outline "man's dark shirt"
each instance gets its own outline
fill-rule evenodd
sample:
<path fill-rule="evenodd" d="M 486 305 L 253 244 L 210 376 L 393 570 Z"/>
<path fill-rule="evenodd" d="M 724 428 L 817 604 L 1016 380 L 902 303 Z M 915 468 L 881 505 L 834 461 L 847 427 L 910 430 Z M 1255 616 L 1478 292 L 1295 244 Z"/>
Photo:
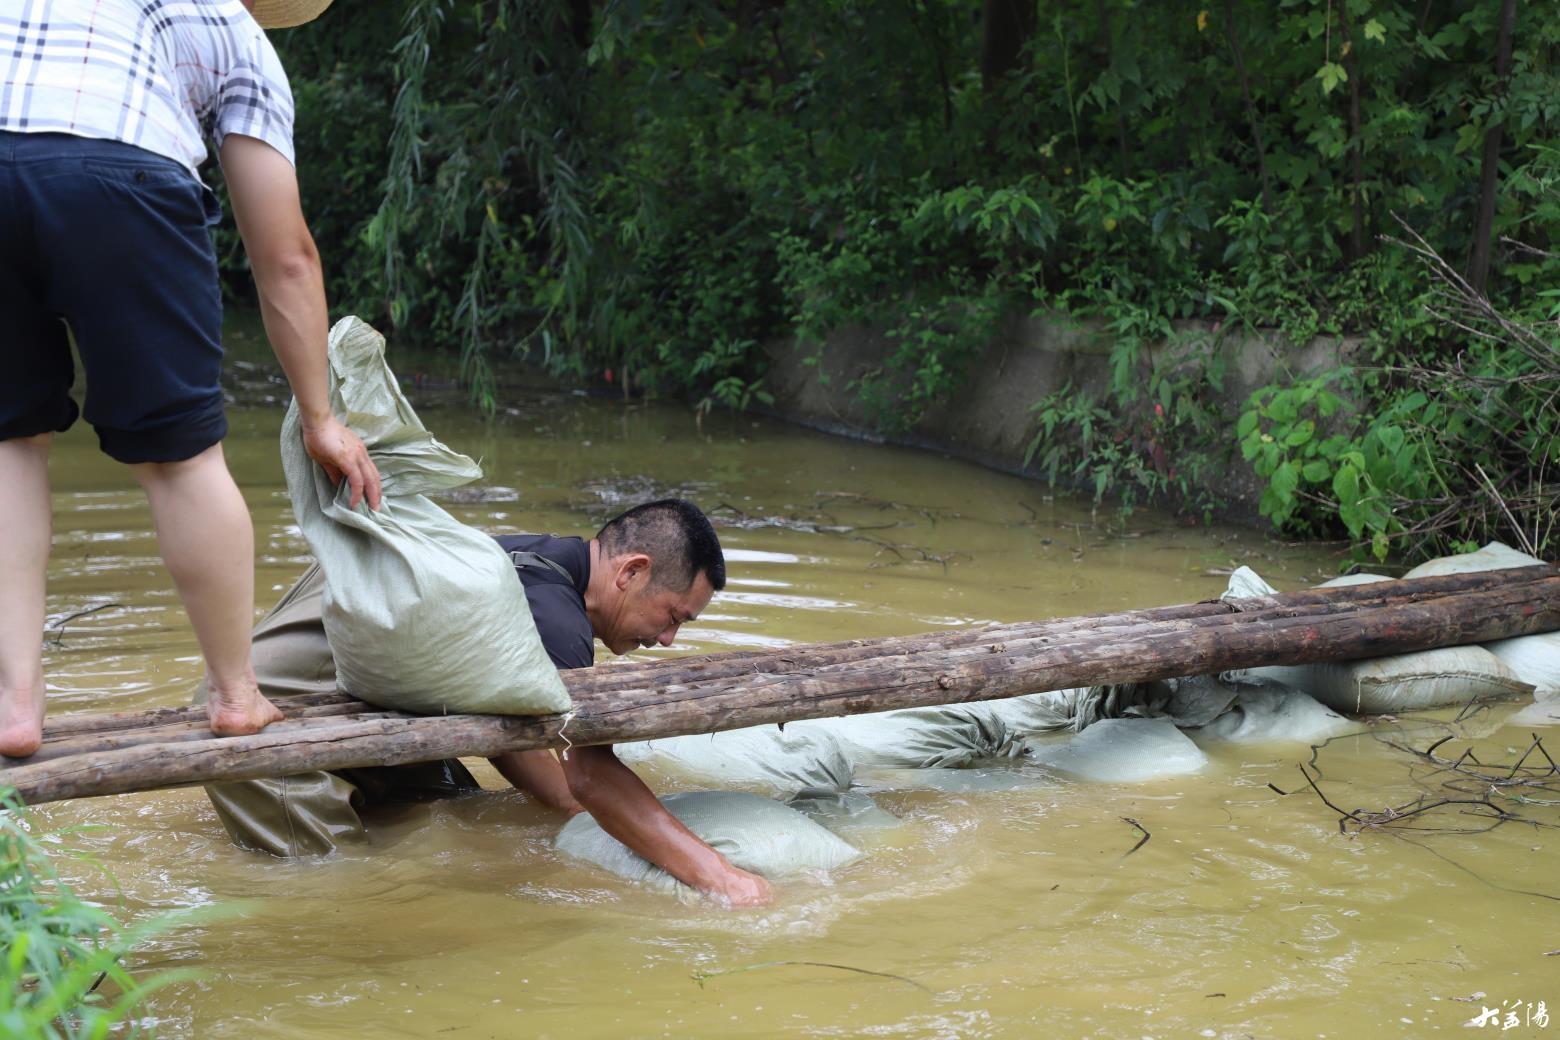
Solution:
<path fill-rule="evenodd" d="M 539 636 L 555 667 L 562 669 L 590 667 L 594 662 L 594 633 L 586 612 L 583 594 L 590 576 L 590 557 L 588 543 L 579 537 L 560 538 L 546 535 L 508 535 L 496 537 L 497 544 L 507 553 L 518 550 L 534 553 L 554 562 L 567 572 L 572 582 L 544 565 L 516 566 L 516 572 L 523 585 Z"/>

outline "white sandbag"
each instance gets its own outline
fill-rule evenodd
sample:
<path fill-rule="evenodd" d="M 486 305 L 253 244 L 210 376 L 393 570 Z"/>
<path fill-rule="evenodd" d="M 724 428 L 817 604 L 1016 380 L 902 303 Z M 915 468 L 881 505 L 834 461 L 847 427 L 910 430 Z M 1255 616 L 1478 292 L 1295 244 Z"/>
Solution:
<path fill-rule="evenodd" d="M 880 807 L 870 795 L 863 791 L 851 790 L 834 792 L 810 791 L 799 794 L 787 801 L 787 805 L 844 839 L 858 845 L 865 839 L 870 842 L 881 841 L 888 832 L 895 831 L 905 826 L 905 821 Z"/>
<path fill-rule="evenodd" d="M 1519 679 L 1534 685 L 1536 700 L 1560 700 L 1560 632 L 1550 632 L 1488 642 L 1482 645 L 1503 662 Z M 1412 578 L 1541 565 L 1543 561 L 1498 542 L 1491 542 L 1476 552 L 1432 559 L 1407 572 L 1404 578 Z"/>
<path fill-rule="evenodd" d="M 1081 731 L 1101 719 L 1136 714 L 1154 714 L 1157 706 L 1154 702 L 1155 693 L 1142 684 L 1118 684 L 1112 685 L 1074 688 L 987 701 L 965 703 L 962 707 L 967 712 L 992 718 L 1006 728 L 1011 739 L 1061 730 Z"/>
<path fill-rule="evenodd" d="M 802 733 L 827 732 L 837 738 L 856 768 L 957 768 L 982 760 L 1018 755 L 1019 751 L 1014 739 L 1000 719 L 987 712 L 963 704 L 938 707 L 907 709 L 829 719 L 816 719 L 787 724 L 787 729 Z"/>
<path fill-rule="evenodd" d="M 1190 717 L 1192 700 L 1210 706 L 1223 705 L 1217 713 L 1186 732 L 1199 744 L 1226 743 L 1316 743 L 1360 728 L 1359 724 L 1346 719 L 1299 690 L 1256 676 L 1205 676 L 1171 681 L 1176 685 L 1168 709 L 1178 725 L 1187 726 L 1181 719 Z"/>
<path fill-rule="evenodd" d="M 690 735 L 617 745 L 615 749 L 621 761 L 666 769 L 710 785 L 755 788 L 785 799 L 803 792 L 841 792 L 851 787 L 852 763 L 835 735 L 821 728 L 806 729 L 792 722 L 783 729 L 769 725 L 706 734 Z"/>
<path fill-rule="evenodd" d="M 1501 640 L 1483 644 L 1484 648 L 1494 655 L 1520 679 L 1533 685 L 1535 701 L 1560 701 L 1560 632 L 1550 632 Z"/>
<path fill-rule="evenodd" d="M 1331 709 L 1359 714 L 1379 714 L 1423 710 L 1468 702 L 1472 699 L 1506 699 L 1530 695 L 1533 685 L 1524 683 L 1494 655 L 1478 646 L 1464 646 L 1350 661 L 1253 668 L 1243 674 L 1265 678 L 1303 691 Z M 1257 586 L 1271 588 L 1251 573 L 1237 584 L 1235 572 L 1225 597 Z M 1393 580 L 1371 575 L 1355 575 L 1325 583 L 1321 587 Z"/>
<path fill-rule="evenodd" d="M 969 711 L 984 714 L 1000 722 L 1012 735 L 1020 737 L 1032 734 L 1079 728 L 1075 725 L 1090 688 L 1074 688 L 966 704 Z"/>
<path fill-rule="evenodd" d="M 1319 587 L 1324 588 L 1345 587 L 1376 583 L 1395 580 L 1387 576 L 1364 573 L 1356 573 L 1335 578 L 1323 583 Z"/>
<path fill-rule="evenodd" d="M 698 837 L 725 856 L 736 867 L 773 879 L 808 871 L 829 871 L 856 861 L 860 851 L 798 811 L 763 796 L 739 792 L 692 792 L 665 796 L 660 802 Z M 663 891 L 688 890 L 680 882 L 606 833 L 589 814 L 578 814 L 563 827 L 554 844 L 558 851 L 596 865 L 630 881 Z"/>
<path fill-rule="evenodd" d="M 1436 558 L 1420 564 L 1406 573 L 1403 578 L 1414 578 L 1536 566 L 1545 562 L 1502 543 L 1493 541 L 1474 552 Z"/>
<path fill-rule="evenodd" d="M 284 471 L 298 524 L 327 577 L 321 612 L 342 690 L 378 706 L 427 713 L 552 714 L 569 710 L 570 699 L 538 636 L 522 587 L 508 558 L 490 537 L 460 523 L 423 495 L 467 484 L 482 474 L 476 463 L 435 440 L 418 419 L 385 362 L 383 338 L 365 323 L 349 316 L 333 326 L 329 343 L 330 402 L 334 413 L 362 438 L 382 476 L 383 508 L 348 508 L 350 492 L 344 481 L 339 490 L 305 452 L 296 401 L 289 409 L 280 435 Z"/>
<path fill-rule="evenodd" d="M 1027 759 L 1045 768 L 1086 780 L 1115 783 L 1143 781 L 1195 773 L 1207 765 L 1204 753 L 1167 718 L 1103 719 L 1079 733 L 1065 738 L 1029 738 L 1024 742 Z"/>
<path fill-rule="evenodd" d="M 1515 727 L 1560 726 L 1560 700 L 1538 701 L 1527 706 L 1505 721 L 1507 725 Z"/>
<path fill-rule="evenodd" d="M 1479 646 L 1464 646 L 1344 662 L 1253 668 L 1248 673 L 1301 689 L 1334 710 L 1359 714 L 1392 714 L 1461 704 L 1477 699 L 1503 700 L 1530 697 L 1534 686 L 1523 682 L 1493 654 Z"/>
<path fill-rule="evenodd" d="M 1233 599 L 1258 597 L 1275 595 L 1278 591 L 1263 580 L 1250 567 L 1240 566 L 1230 574 L 1226 590 L 1220 597 L 1221 601 L 1227 602 Z"/>

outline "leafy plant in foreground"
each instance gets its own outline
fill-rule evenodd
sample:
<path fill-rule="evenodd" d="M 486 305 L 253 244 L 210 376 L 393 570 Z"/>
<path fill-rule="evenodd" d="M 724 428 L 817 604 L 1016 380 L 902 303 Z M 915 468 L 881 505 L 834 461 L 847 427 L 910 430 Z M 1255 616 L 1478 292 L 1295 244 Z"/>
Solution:
<path fill-rule="evenodd" d="M 51 851 L 64 851 L 57 835 L 41 832 L 13 791 L 0 788 L 0 951 L 0 1035 L 9 1040 L 98 1040 L 111 1034 L 133 1037 L 145 1034 L 131 1017 L 136 1007 L 151 991 L 187 976 L 181 972 L 167 972 L 139 981 L 124 967 L 123 960 L 135 945 L 168 925 L 164 920 L 127 929 L 105 909 L 84 901 L 60 878 L 49 858 Z"/>

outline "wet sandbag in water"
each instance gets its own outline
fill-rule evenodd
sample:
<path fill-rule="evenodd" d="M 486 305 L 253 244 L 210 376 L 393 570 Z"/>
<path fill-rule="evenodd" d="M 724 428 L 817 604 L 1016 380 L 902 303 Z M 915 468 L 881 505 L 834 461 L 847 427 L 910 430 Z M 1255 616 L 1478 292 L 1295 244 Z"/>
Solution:
<path fill-rule="evenodd" d="M 789 799 L 786 804 L 848 841 L 859 841 L 864 838 L 874 841 L 881 841 L 885 833 L 904 827 L 905 821 L 880 807 L 870 794 L 860 790 L 824 791 L 804 791 Z"/>
<path fill-rule="evenodd" d="M 1243 674 L 1266 678 L 1300 689 L 1334 710 L 1359 714 L 1390 714 L 1443 707 L 1479 699 L 1502 700 L 1524 698 L 1532 693 L 1533 685 L 1525 683 L 1493 654 L 1479 646 L 1460 646 L 1358 660 L 1252 668 Z M 1271 595 L 1277 591 L 1244 566 L 1231 575 L 1229 589 L 1223 598 Z M 1394 580 L 1374 575 L 1354 575 L 1324 583 L 1321 588 Z"/>
<path fill-rule="evenodd" d="M 1157 700 L 1164 700 L 1164 696 L 1139 683 L 1120 683 L 1107 686 L 1077 686 L 1071 689 L 1055 689 L 1044 694 L 1029 694 L 967 703 L 960 707 L 971 713 L 994 717 L 1006 727 L 1014 739 L 1062 730 L 1082 731 L 1102 719 L 1118 719 L 1135 714 L 1154 714 Z"/>
<path fill-rule="evenodd" d="M 805 729 L 792 722 L 783 729 L 773 724 L 712 733 L 665 738 L 615 745 L 617 756 L 626 764 L 649 767 L 702 783 L 759 790 L 786 801 L 787 805 L 849 841 L 860 835 L 880 836 L 903 825 L 900 819 L 880 808 L 867 793 L 851 790 L 855 768 L 838 739 L 825 729 Z"/>
<path fill-rule="evenodd" d="M 835 718 L 806 720 L 787 724 L 787 730 L 805 734 L 824 731 L 838 740 L 855 768 L 960 768 L 977 762 L 1018 756 L 1021 752 L 1016 737 L 998 717 L 973 705 L 956 704 L 938 707 L 913 708 Z"/>
<path fill-rule="evenodd" d="M 507 556 L 490 537 L 460 523 L 424 495 L 468 484 L 482 475 L 477 463 L 436 440 L 418 419 L 384 359 L 384 338 L 361 320 L 348 316 L 332 327 L 329 343 L 330 400 L 334 414 L 362 438 L 382 477 L 382 509 L 349 508 L 349 487 L 337 488 L 305 452 L 297 401 L 290 406 L 280 435 L 284 470 L 297 521 L 327 579 L 321 610 L 341 690 L 381 707 L 425 713 L 553 714 L 569 710 L 569 696 L 539 639 L 522 587 Z"/>
<path fill-rule="evenodd" d="M 1360 729 L 1360 724 L 1339 715 L 1300 690 L 1257 676 L 1233 673 L 1166 680 L 1158 684 L 1168 691 L 1164 711 L 1197 743 L 1314 743 Z"/>
<path fill-rule="evenodd" d="M 1548 632 L 1493 641 L 1481 645 L 1499 659 L 1522 681 L 1533 684 L 1535 699 L 1541 701 L 1560 701 L 1560 632 Z M 1404 577 L 1409 578 L 1537 566 L 1546 562 L 1498 542 L 1491 542 L 1476 552 L 1433 559 L 1410 570 Z"/>
<path fill-rule="evenodd" d="M 734 866 L 770 879 L 806 872 L 827 872 L 852 863 L 861 855 L 856 848 L 796 810 L 766 797 L 743 792 L 691 792 L 663 796 L 660 800 L 669 811 L 703 841 L 724 855 Z M 582 813 L 569 821 L 556 838 L 555 847 L 565 854 L 595 864 L 626 880 L 655 889 L 691 894 L 691 890 L 605 832 L 591 816 Z"/>
<path fill-rule="evenodd" d="M 615 750 L 622 762 L 669 770 L 702 782 L 718 785 L 756 788 L 785 799 L 803 793 L 834 793 L 846 791 L 852 783 L 853 765 L 838 739 L 825 729 L 808 729 L 794 723 L 783 728 L 767 725 L 711 733 L 665 738 L 617 745 Z"/>
<path fill-rule="evenodd" d="M 1075 735 L 1027 738 L 1024 743 L 1027 759 L 1043 768 L 1089 781 L 1113 783 L 1139 782 L 1194 773 L 1205 767 L 1208 760 L 1201 750 L 1167 718 L 1118 718 L 1101 720 Z"/>

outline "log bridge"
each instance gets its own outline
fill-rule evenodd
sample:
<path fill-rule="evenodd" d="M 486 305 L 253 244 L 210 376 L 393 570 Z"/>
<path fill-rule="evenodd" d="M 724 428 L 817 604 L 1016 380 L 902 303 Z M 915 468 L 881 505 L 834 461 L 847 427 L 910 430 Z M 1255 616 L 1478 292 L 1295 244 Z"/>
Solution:
<path fill-rule="evenodd" d="M 186 707 L 117 714 L 74 715 L 48 720 L 41 751 L 26 760 L 0 759 L 0 786 L 12 786 L 29 804 L 206 782 L 277 776 L 306 771 L 396 764 L 533 749 L 623 742 L 823 717 L 999 698 L 1072 687 L 1147 681 L 1251 667 L 1363 658 L 1481 642 L 1560 629 L 1560 568 L 1545 566 L 1397 581 L 1063 619 L 947 630 L 929 634 L 708 655 L 572 671 L 564 677 L 577 709 L 571 717 L 421 716 L 382 710 L 342 693 L 287 698 L 280 703 L 286 717 L 255 736 L 217 738 L 210 735 L 202 708 Z"/>

